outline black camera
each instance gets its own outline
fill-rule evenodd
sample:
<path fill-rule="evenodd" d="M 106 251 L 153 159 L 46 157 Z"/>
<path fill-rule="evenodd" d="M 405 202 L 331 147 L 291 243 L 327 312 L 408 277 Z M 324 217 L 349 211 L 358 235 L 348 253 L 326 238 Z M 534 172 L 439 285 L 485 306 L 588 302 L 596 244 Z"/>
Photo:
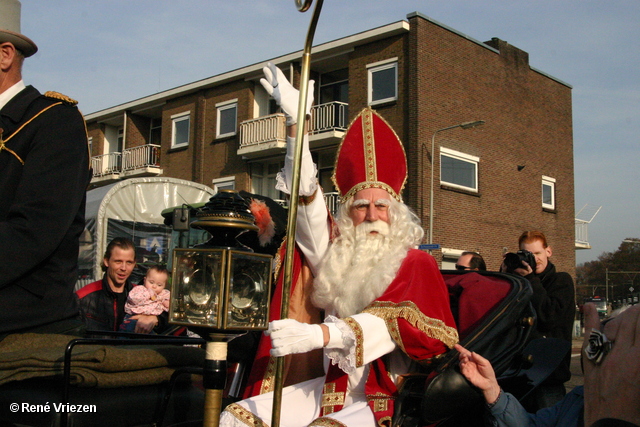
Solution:
<path fill-rule="evenodd" d="M 526 262 L 532 269 L 534 273 L 536 269 L 536 265 L 535 256 L 530 251 L 524 250 L 520 250 L 514 253 L 507 253 L 504 257 L 504 263 L 507 272 L 512 273 L 519 268 L 524 268 L 522 261 Z"/>

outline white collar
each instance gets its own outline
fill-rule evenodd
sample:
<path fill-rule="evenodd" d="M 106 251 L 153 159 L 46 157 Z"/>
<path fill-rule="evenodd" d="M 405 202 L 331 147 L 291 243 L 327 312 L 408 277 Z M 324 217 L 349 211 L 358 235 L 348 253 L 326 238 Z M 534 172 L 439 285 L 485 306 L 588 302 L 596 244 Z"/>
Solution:
<path fill-rule="evenodd" d="M 0 110 L 16 95 L 26 87 L 22 79 L 16 83 L 12 86 L 0 94 Z"/>

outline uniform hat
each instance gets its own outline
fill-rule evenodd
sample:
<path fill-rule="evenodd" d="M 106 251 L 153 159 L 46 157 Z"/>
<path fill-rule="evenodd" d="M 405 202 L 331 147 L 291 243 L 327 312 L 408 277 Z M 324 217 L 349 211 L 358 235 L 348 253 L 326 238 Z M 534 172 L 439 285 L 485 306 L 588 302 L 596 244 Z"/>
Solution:
<path fill-rule="evenodd" d="M 360 190 L 368 188 L 380 188 L 385 190 L 398 201 L 402 201 L 400 194 L 405 184 L 407 176 L 407 163 L 403 145 L 395 132 L 387 122 L 371 108 L 364 108 L 349 126 L 339 147 L 332 179 L 344 202 Z"/>
<path fill-rule="evenodd" d="M 0 0 L 0 43 L 11 42 L 16 48 L 21 51 L 26 58 L 36 53 L 38 49 L 35 43 L 30 39 L 20 33 L 20 25 L 21 5 L 18 0 Z"/>

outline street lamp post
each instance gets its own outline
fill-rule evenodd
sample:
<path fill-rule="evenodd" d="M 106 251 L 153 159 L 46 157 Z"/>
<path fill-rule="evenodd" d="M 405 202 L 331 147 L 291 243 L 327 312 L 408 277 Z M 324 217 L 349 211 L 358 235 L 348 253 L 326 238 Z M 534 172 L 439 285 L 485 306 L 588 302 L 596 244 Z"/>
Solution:
<path fill-rule="evenodd" d="M 457 128 L 468 129 L 483 125 L 485 122 L 481 119 L 476 121 L 466 122 L 439 129 L 434 132 L 431 139 L 431 168 L 430 191 L 430 201 L 429 224 L 429 244 L 433 244 L 433 227 L 434 205 L 434 178 L 435 156 L 435 141 L 436 135 L 440 132 Z"/>

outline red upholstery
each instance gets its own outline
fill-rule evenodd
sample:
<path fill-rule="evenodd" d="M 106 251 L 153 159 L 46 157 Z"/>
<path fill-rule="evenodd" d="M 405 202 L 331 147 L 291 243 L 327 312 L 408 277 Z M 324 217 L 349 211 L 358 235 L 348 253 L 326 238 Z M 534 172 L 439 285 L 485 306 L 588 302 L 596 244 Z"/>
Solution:
<path fill-rule="evenodd" d="M 496 277 L 486 276 L 476 273 L 467 273 L 463 274 L 450 275 L 444 274 L 443 276 L 448 287 L 451 305 L 458 329 L 461 341 L 485 318 L 487 314 L 505 298 L 511 289 L 511 285 L 506 280 Z"/>

